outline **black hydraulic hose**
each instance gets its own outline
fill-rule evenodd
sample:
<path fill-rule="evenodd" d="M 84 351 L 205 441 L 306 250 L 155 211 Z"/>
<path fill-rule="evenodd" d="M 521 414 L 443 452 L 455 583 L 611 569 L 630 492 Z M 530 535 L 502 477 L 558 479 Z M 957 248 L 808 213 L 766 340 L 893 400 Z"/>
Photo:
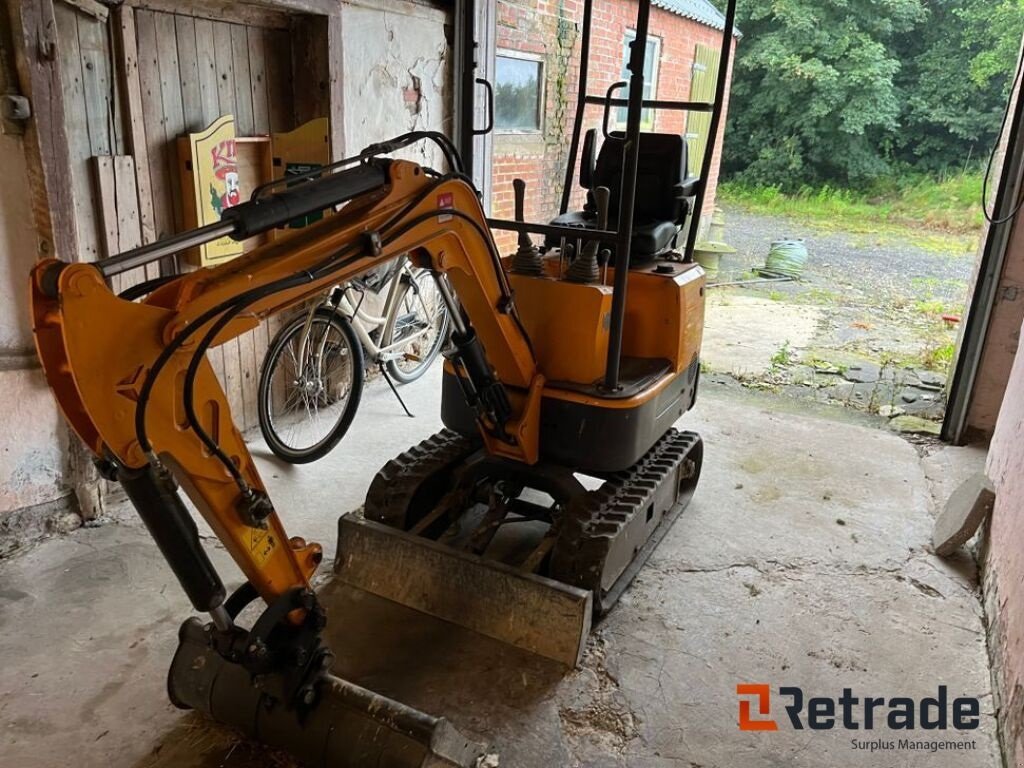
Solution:
<path fill-rule="evenodd" d="M 184 399 L 185 412 L 189 425 L 207 448 L 227 469 L 241 490 L 245 491 L 247 484 L 239 469 L 223 451 L 218 444 L 202 427 L 195 412 L 194 395 L 194 384 L 199 366 L 212 342 L 219 332 L 243 310 L 261 296 L 246 302 L 237 304 L 226 311 L 216 320 L 198 345 L 195 353 L 192 357 L 186 372 Z M 290 285 L 280 287 L 276 290 L 286 290 L 312 281 L 312 276 L 307 273 L 291 276 Z"/>
<path fill-rule="evenodd" d="M 360 243 L 360 250 L 347 258 L 338 253 L 325 260 L 311 270 L 293 275 L 243 293 L 212 308 L 199 317 L 164 349 L 144 382 L 137 406 L 135 424 L 137 437 L 143 450 L 149 454 L 153 450 L 145 429 L 145 414 L 155 381 L 171 356 L 195 331 L 223 313 L 207 332 L 192 357 L 186 375 L 184 399 L 189 425 L 208 449 L 222 463 L 243 492 L 247 491 L 247 485 L 239 470 L 208 433 L 200 425 L 194 409 L 194 384 L 200 363 L 216 335 L 245 308 L 264 297 L 323 278 L 366 254 Z M 406 222 L 395 232 L 388 232 L 381 242 L 391 242 L 424 220 L 443 214 L 457 216 L 469 221 L 487 248 L 505 297 L 511 301 L 511 291 L 492 240 L 479 224 L 463 212 L 452 209 L 435 209 Z M 437 187 L 436 183 L 390 219 L 389 223 L 401 218 L 424 199 Z M 532 345 L 520 318 L 509 301 L 510 312 L 532 352 Z M 450 178 L 445 176 L 438 184 Z M 463 177 L 461 173 L 452 177 Z"/>
<path fill-rule="evenodd" d="M 148 294 L 165 284 L 181 276 L 174 273 L 174 275 L 167 275 L 147 280 L 130 287 L 117 294 L 119 298 L 129 301 L 132 301 Z"/>
<path fill-rule="evenodd" d="M 147 453 L 151 453 L 152 447 L 147 435 L 145 420 L 145 416 L 152 390 L 156 380 L 172 355 L 200 328 L 223 312 L 242 302 L 252 303 L 249 299 L 255 300 L 282 290 L 287 290 L 289 286 L 281 288 L 275 287 L 293 278 L 294 274 L 264 286 L 257 287 L 225 301 L 208 310 L 196 319 L 167 345 L 158 357 L 143 383 L 135 413 L 135 427 L 136 437 L 142 450 Z M 436 183 L 393 216 L 388 223 L 392 222 L 406 214 L 423 200 L 437 187 Z M 317 264 L 312 270 L 317 271 L 329 266 L 339 257 L 337 253 Z"/>
<path fill-rule="evenodd" d="M 326 264 L 308 272 L 294 275 L 289 279 L 295 281 L 294 286 L 277 287 L 272 283 L 262 295 L 238 300 L 207 330 L 192 357 L 186 373 L 183 396 L 189 425 L 207 448 L 227 469 L 243 492 L 247 491 L 247 486 L 239 470 L 208 433 L 200 425 L 194 409 L 194 385 L 200 364 L 207 350 L 221 330 L 245 308 L 266 295 L 320 279 L 365 256 L 366 252 L 360 244 L 360 250 L 346 256 L 336 255 Z M 403 223 L 396 231 L 387 233 L 380 239 L 383 245 L 391 243 L 422 222 L 440 215 L 452 215 L 468 221 L 486 246 L 506 299 L 511 297 L 500 260 L 492 246 L 493 242 L 481 225 L 466 213 L 452 209 L 433 209 Z M 510 301 L 510 313 L 532 353 L 532 343 L 521 320 Z M 418 204 L 424 197 L 420 197 L 413 205 Z"/>

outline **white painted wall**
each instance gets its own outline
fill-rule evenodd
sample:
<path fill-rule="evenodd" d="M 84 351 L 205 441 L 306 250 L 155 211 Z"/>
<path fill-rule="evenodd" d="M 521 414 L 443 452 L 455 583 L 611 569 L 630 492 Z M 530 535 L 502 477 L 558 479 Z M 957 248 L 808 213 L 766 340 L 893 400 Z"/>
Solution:
<path fill-rule="evenodd" d="M 354 154 L 368 145 L 414 130 L 436 130 L 452 135 L 452 108 L 450 61 L 444 26 L 449 17 L 445 11 L 402 0 L 376 0 L 373 4 L 349 3 L 343 7 L 345 141 L 347 154 Z M 399 156 L 445 170 L 440 154 L 428 143 L 411 147 Z"/>
<path fill-rule="evenodd" d="M 27 274 L 35 262 L 36 236 L 31 210 L 26 166 L 20 138 L 0 134 L 0 168 L 3 168 L 3 182 L 0 186 L 0 355 L 25 354 L 32 352 L 31 329 L 28 320 L 28 303 Z"/>
<path fill-rule="evenodd" d="M 21 138 L 0 134 L 0 166 L 3 170 L 3 182 L 0 186 L 0 516 L 17 509 L 43 504 L 66 496 L 68 492 L 64 482 L 66 459 L 66 432 L 35 356 L 28 312 L 28 276 L 36 258 L 37 239 L 29 204 L 30 196 Z"/>

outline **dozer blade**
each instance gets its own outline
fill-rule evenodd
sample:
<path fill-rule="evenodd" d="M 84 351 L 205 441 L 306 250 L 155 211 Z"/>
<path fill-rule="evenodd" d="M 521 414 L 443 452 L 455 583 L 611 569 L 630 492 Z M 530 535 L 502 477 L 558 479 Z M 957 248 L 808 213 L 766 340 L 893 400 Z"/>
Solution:
<path fill-rule="evenodd" d="M 355 587 L 569 666 L 575 667 L 582 654 L 591 624 L 591 592 L 583 590 L 468 553 L 368 520 L 358 511 L 340 517 L 336 576 Z"/>
<path fill-rule="evenodd" d="M 195 709 L 223 724 L 237 728 L 258 742 L 285 750 L 311 768 L 472 768 L 484 750 L 460 735 L 444 718 L 437 718 L 328 674 L 317 685 L 317 700 L 302 712 L 276 704 L 241 665 L 227 660 L 211 648 L 204 626 L 194 617 L 183 624 L 179 633 L 180 643 L 169 672 L 168 688 L 171 701 L 181 709 Z"/>
<path fill-rule="evenodd" d="M 335 571 L 340 580 L 365 591 L 571 666 L 578 664 L 593 619 L 610 610 L 691 499 L 700 475 L 703 447 L 698 434 L 670 430 L 632 467 L 600 477 L 601 487 L 587 491 L 568 468 L 545 465 L 524 468 L 487 457 L 469 440 L 446 429 L 388 463 L 371 485 L 364 510 L 341 516 Z M 554 503 L 542 508 L 535 500 L 538 491 Z"/>

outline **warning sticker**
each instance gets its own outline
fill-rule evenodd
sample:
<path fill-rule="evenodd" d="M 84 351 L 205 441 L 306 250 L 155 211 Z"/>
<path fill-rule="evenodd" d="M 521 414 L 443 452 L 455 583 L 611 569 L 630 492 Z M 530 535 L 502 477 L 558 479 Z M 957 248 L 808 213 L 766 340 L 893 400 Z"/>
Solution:
<path fill-rule="evenodd" d="M 453 193 L 444 193 L 437 196 L 437 207 L 440 209 L 453 208 L 454 204 Z M 449 214 L 438 215 L 438 222 L 441 223 L 452 220 L 453 216 Z"/>
<path fill-rule="evenodd" d="M 273 535 L 268 529 L 254 528 L 250 528 L 250 552 L 255 562 L 260 565 L 264 564 L 273 552 L 276 546 L 276 541 Z"/>

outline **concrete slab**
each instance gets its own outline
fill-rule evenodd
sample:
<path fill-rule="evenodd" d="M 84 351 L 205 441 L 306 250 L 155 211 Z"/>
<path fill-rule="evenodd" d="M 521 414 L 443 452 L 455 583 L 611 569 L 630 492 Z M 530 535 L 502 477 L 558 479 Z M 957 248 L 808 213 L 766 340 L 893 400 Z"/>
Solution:
<path fill-rule="evenodd" d="M 791 304 L 760 298 L 718 291 L 711 289 L 706 308 L 704 339 L 701 354 L 702 361 L 713 370 L 739 375 L 755 375 L 764 373 L 771 368 L 773 358 L 785 345 L 795 353 L 810 346 L 820 323 L 826 316 L 820 307 Z"/>
<path fill-rule="evenodd" d="M 691 508 L 672 530 L 637 581 L 590 639 L 580 670 L 565 675 L 558 665 L 332 582 L 322 588 L 332 618 L 329 640 L 338 653 L 338 674 L 449 719 L 468 735 L 491 744 L 501 766 L 520 768 L 864 767 L 997 768 L 998 762 L 983 625 L 971 560 L 946 563 L 928 554 L 932 504 L 928 480 L 916 450 L 894 434 L 843 422 L 773 411 L 773 399 L 704 390 L 699 408 L 683 424 L 705 434 L 705 473 Z M 125 524 L 84 529 L 0 564 L 0 762 L 21 766 L 250 768 L 288 763 L 180 713 L 166 703 L 162 685 L 186 602 L 141 527 Z M 981 697 L 981 727 L 964 735 L 976 748 L 945 752 L 870 752 L 852 748 L 851 739 L 891 738 L 892 731 L 794 731 L 783 724 L 775 734 L 738 731 L 736 683 L 802 686 L 808 695 L 838 696 L 848 686 L 859 696 L 928 696 L 945 684 L 951 695 Z M 292 534 L 318 538 L 332 548 L 337 512 L 357 505 L 373 471 L 391 455 L 425 435 L 436 423 L 436 382 L 403 390 L 415 404 L 416 420 L 404 418 L 382 386 L 374 386 L 348 440 L 324 462 L 284 472 L 263 464 Z M 917 731 L 918 739 L 947 735 Z"/>

